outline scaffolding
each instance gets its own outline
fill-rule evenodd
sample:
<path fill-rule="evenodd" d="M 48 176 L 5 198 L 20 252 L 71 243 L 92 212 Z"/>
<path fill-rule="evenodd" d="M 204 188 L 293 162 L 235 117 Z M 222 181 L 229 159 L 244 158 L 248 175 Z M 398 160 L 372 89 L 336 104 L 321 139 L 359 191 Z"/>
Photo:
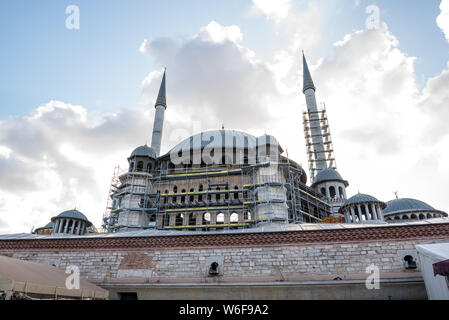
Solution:
<path fill-rule="evenodd" d="M 307 152 L 310 177 L 312 183 L 315 176 L 321 170 L 322 162 L 324 162 L 324 168 L 328 168 L 337 169 L 332 140 L 328 120 L 326 108 L 323 102 L 317 112 L 308 110 L 303 112 L 303 123 L 305 140 Z"/>
<path fill-rule="evenodd" d="M 331 207 L 310 188 L 305 185 L 306 180 L 304 171 L 299 165 L 282 156 L 278 161 L 253 164 L 235 164 L 188 166 L 180 168 L 159 168 L 151 172 L 132 172 L 122 173 L 118 170 L 114 170 L 103 227 L 108 232 L 116 232 L 122 230 L 154 228 L 169 230 L 209 230 L 247 228 L 254 227 L 262 223 L 317 223 L 331 214 Z M 139 222 L 133 224 L 130 220 L 136 215 L 140 217 Z"/>

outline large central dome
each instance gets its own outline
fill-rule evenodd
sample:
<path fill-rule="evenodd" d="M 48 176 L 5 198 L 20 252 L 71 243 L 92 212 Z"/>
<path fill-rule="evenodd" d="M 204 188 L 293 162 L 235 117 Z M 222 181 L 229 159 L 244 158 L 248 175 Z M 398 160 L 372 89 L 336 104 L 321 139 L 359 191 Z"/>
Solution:
<path fill-rule="evenodd" d="M 182 150 L 196 150 L 206 148 L 223 148 L 230 149 L 234 148 L 239 149 L 249 149 L 254 148 L 259 145 L 277 145 L 281 153 L 284 151 L 281 148 L 277 139 L 272 136 L 266 135 L 260 137 L 256 137 L 250 134 L 241 131 L 233 130 L 210 130 L 212 131 L 207 131 L 196 134 L 184 140 L 171 149 L 168 153 L 174 152 L 178 152 Z"/>

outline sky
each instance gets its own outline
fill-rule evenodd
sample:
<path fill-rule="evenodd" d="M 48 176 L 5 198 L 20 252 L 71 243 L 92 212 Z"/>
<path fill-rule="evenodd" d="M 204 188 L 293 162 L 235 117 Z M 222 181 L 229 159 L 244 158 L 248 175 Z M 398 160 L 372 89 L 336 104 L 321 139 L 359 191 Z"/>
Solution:
<path fill-rule="evenodd" d="M 438 209 L 449 212 L 449 198 L 446 191 L 449 186 L 449 125 L 449 0 L 405 1 L 369 0 L 311 0 L 147 1 L 141 0 L 51 1 L 4 0 L 0 4 L 0 159 L 0 233 L 28 232 L 45 224 L 58 213 L 75 207 L 82 212 L 99 228 L 105 210 L 109 185 L 115 167 L 127 168 L 126 159 L 135 147 L 151 141 L 155 102 L 163 68 L 167 67 L 167 103 L 161 152 L 166 152 L 181 140 L 201 131 L 221 128 L 241 130 L 256 135 L 267 133 L 275 136 L 291 158 L 307 167 L 301 116 L 305 103 L 302 91 L 302 64 L 301 49 L 305 51 L 317 91 L 317 100 L 326 103 L 339 173 L 350 183 L 347 194 L 368 193 L 385 202 L 392 199 L 396 190 L 400 197 L 420 199 Z"/>

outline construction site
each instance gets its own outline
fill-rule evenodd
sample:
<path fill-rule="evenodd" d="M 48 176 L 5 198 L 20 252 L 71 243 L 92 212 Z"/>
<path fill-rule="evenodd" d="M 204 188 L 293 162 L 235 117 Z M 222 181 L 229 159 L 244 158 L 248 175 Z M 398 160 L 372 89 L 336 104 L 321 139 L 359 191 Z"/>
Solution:
<path fill-rule="evenodd" d="M 308 223 L 319 222 L 331 214 L 331 207 L 312 189 L 306 186 L 307 177 L 302 167 L 285 157 L 277 155 L 279 159 L 275 162 L 269 157 L 253 164 L 248 163 L 238 164 L 230 163 L 195 165 L 187 165 L 173 168 L 168 157 L 162 157 L 154 170 L 144 170 L 145 166 L 139 165 L 135 167 L 130 164 L 130 170 L 125 173 L 116 167 L 111 185 L 103 227 L 109 233 L 123 230 L 153 228 L 162 229 L 197 230 L 209 230 L 243 228 L 250 228 L 262 223 Z M 134 156 L 137 163 L 145 161 L 145 156 Z"/>

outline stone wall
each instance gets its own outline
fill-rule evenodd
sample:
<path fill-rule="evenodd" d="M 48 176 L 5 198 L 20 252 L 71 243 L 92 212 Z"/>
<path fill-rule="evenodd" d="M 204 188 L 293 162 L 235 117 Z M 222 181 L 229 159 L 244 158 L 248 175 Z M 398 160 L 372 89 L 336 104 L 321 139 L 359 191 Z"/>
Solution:
<path fill-rule="evenodd" d="M 148 248 L 115 250 L 66 250 L 56 251 L 50 250 L 28 251 L 24 250 L 12 252 L 0 249 L 0 253 L 15 258 L 53 265 L 64 270 L 69 265 L 75 265 L 80 268 L 81 276 L 87 279 L 98 281 L 112 281 L 124 278 L 144 278 L 148 281 L 162 282 L 215 281 L 269 281 L 284 280 L 296 281 L 321 279 L 330 281 L 336 277 L 344 279 L 359 279 L 367 277 L 366 268 L 371 265 L 377 266 L 382 275 L 419 273 L 419 268 L 415 270 L 405 270 L 403 257 L 410 255 L 417 259 L 417 255 L 414 248 L 415 244 L 431 243 L 435 241 L 400 241 L 396 242 L 380 242 L 302 246 L 291 245 L 282 247 L 224 248 L 178 249 L 152 249 Z M 220 276 L 212 277 L 208 274 L 210 264 L 214 261 L 219 263 Z"/>
<path fill-rule="evenodd" d="M 299 296 L 308 296 L 307 291 L 302 283 L 313 281 L 330 286 L 325 282 L 333 281 L 344 293 L 356 288 L 358 293 L 370 274 L 367 268 L 373 265 L 378 268 L 381 281 L 388 281 L 390 289 L 397 285 L 402 297 L 422 298 L 425 292 L 415 245 L 449 241 L 449 224 L 434 225 L 366 227 L 337 230 L 303 231 L 266 233 L 202 234 L 132 238 L 46 238 L 31 240 L 0 240 L 0 254 L 20 259 L 49 264 L 64 269 L 70 265 L 78 265 L 82 277 L 110 289 L 125 284 L 120 290 L 132 290 L 143 285 L 172 285 L 193 284 L 195 296 L 201 293 L 200 287 L 205 284 L 221 286 L 234 283 L 247 284 L 236 289 L 242 296 L 259 292 L 263 298 L 271 291 L 264 291 L 254 285 L 258 283 L 274 283 L 287 285 L 286 290 L 294 290 Z M 418 263 L 418 269 L 405 269 L 404 258 L 410 254 Z M 209 268 L 213 262 L 219 263 L 219 276 L 209 276 Z M 405 282 L 417 290 L 403 297 Z M 293 289 L 287 287 L 293 283 L 301 283 Z M 380 298 L 391 295 L 388 290 Z M 165 292 L 177 291 L 172 287 Z M 149 292 L 142 290 L 142 296 Z"/>

